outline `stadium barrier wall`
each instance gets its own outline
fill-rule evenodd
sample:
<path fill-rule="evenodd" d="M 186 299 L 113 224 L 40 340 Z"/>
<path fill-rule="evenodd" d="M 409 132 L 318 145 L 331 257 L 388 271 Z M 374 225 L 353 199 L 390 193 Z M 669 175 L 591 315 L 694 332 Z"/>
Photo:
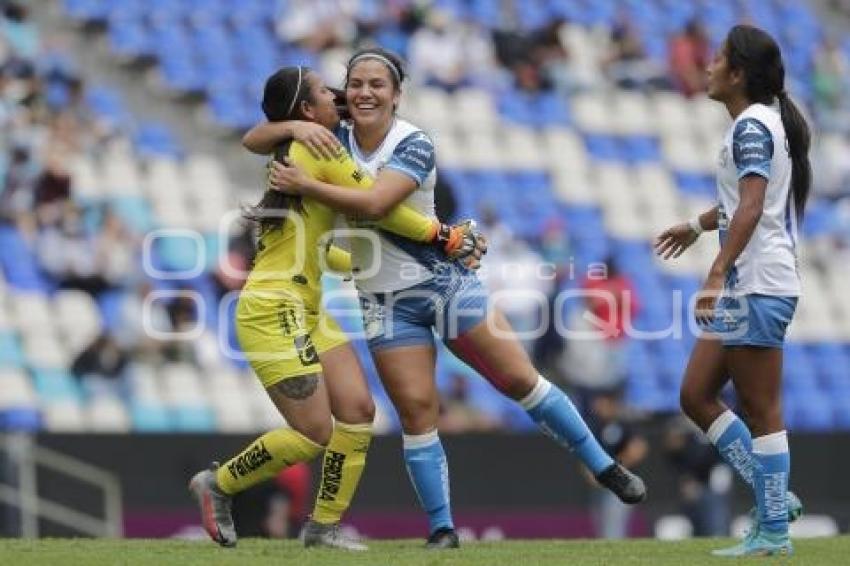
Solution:
<path fill-rule="evenodd" d="M 594 535 L 589 507 L 594 491 L 575 460 L 544 438 L 536 435 L 481 434 L 473 435 L 444 435 L 443 441 L 449 458 L 453 504 L 458 524 L 477 537 L 586 537 Z M 199 518 L 186 489 L 188 477 L 214 460 L 234 453 L 252 440 L 254 436 L 177 434 L 87 435 L 38 435 L 38 443 L 116 473 L 121 478 L 125 513 L 124 530 L 129 537 L 165 537 L 191 533 Z M 402 461 L 400 437 L 375 437 L 361 487 L 346 521 L 369 537 L 421 537 L 427 526 L 417 504 Z M 808 513 L 826 513 L 836 519 L 843 532 L 850 524 L 850 449 L 850 435 L 842 434 L 792 434 L 792 487 L 803 499 Z M 648 483 L 649 500 L 634 512 L 629 531 L 634 536 L 651 536 L 655 518 L 680 511 L 678 479 L 662 452 L 662 430 L 645 430 L 651 453 L 639 470 Z M 89 487 L 43 471 L 39 479 L 43 496 L 95 514 L 102 508 L 101 494 Z M 15 535 L 15 515 L 9 508 L 0 508 L 0 535 Z M 744 514 L 751 500 L 742 487 L 735 485 L 732 514 Z M 60 536 L 76 534 L 55 525 L 42 524 L 42 536 Z M 314 487 L 319 462 L 314 463 Z"/>

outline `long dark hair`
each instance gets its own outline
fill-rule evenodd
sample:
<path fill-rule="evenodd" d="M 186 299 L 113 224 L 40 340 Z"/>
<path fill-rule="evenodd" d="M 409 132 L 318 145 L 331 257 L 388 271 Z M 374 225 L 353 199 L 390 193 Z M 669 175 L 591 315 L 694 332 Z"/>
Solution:
<path fill-rule="evenodd" d="M 289 66 L 280 69 L 270 76 L 265 85 L 262 103 L 263 112 L 270 123 L 288 120 L 305 119 L 301 108 L 302 102 L 315 103 L 315 97 L 306 78 L 311 69 L 303 66 Z M 255 206 L 246 208 L 243 212 L 243 217 L 259 224 L 261 234 L 271 229 L 281 228 L 286 217 L 280 215 L 279 210 L 293 210 L 301 214 L 305 213 L 301 196 L 286 194 L 268 187 L 261 199 Z M 282 163 L 288 152 L 291 141 L 287 141 L 277 147 L 272 159 Z"/>
<path fill-rule="evenodd" d="M 745 78 L 745 93 L 750 102 L 770 105 L 775 97 L 778 101 L 782 121 L 788 143 L 788 149 L 792 163 L 791 188 L 798 220 L 802 219 L 803 214 L 812 184 L 812 170 L 808 155 L 811 144 L 811 133 L 807 122 L 784 88 L 785 71 L 779 46 L 769 34 L 758 28 L 747 25 L 736 25 L 729 32 L 726 39 L 726 56 L 730 69 L 743 71 Z"/>

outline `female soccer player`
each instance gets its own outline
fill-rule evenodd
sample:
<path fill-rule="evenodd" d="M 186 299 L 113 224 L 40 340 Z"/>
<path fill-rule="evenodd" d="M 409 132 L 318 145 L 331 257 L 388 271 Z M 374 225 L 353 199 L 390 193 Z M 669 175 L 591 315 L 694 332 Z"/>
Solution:
<path fill-rule="evenodd" d="M 719 230 L 721 246 L 696 305 L 696 317 L 707 329 L 694 346 L 681 389 L 682 410 L 708 435 L 723 457 L 754 490 L 757 510 L 753 527 L 741 545 L 714 552 L 723 556 L 791 554 L 793 549 L 788 533 L 789 514 L 799 514 L 799 501 L 787 495 L 790 460 L 780 401 L 782 352 L 786 329 L 793 316 L 801 290 L 796 257 L 797 225 L 802 216 L 811 185 L 811 169 L 808 157 L 810 134 L 808 125 L 784 89 L 784 68 L 779 47 L 767 33 L 754 27 L 741 25 L 733 27 L 708 68 L 708 96 L 725 105 L 733 121 L 726 135 L 719 157 L 717 180 L 720 204 L 689 222 L 672 227 L 658 237 L 655 250 L 666 258 L 680 256 L 704 230 Z M 718 394 L 731 376 L 746 424 L 722 403 Z"/>
<path fill-rule="evenodd" d="M 459 546 L 450 510 L 447 461 L 437 430 L 439 400 L 434 378 L 436 353 L 432 328 L 436 329 L 452 351 L 491 382 L 499 391 L 520 403 L 540 428 L 560 444 L 574 451 L 599 481 L 629 504 L 645 498 L 644 482 L 614 461 L 600 446 L 567 396 L 536 371 L 503 314 L 494 308 L 488 308 L 486 292 L 475 275 L 457 263 L 444 263 L 432 250 L 381 231 L 379 250 L 357 241 L 351 249 L 368 343 L 383 383 L 401 418 L 405 461 L 415 490 L 429 517 L 429 548 L 453 548 Z M 272 181 L 284 191 L 317 199 L 349 215 L 378 216 L 402 201 L 429 215 L 434 215 L 435 149 L 429 137 L 420 129 L 396 116 L 404 73 L 400 60 L 393 54 L 379 48 L 357 52 L 349 61 L 345 92 L 353 123 L 336 133 L 361 166 L 376 176 L 375 185 L 368 193 L 309 179 L 298 167 L 272 169 Z M 246 147 L 265 154 L 287 133 L 278 125 L 258 125 L 243 138 Z M 357 268 L 378 267 L 376 274 L 357 277 Z"/>
<path fill-rule="evenodd" d="M 345 537 L 338 528 L 340 517 L 349 504 L 361 476 L 370 439 L 374 406 L 360 365 L 343 332 L 321 306 L 320 279 L 324 260 L 337 270 L 350 271 L 350 259 L 344 251 L 329 246 L 336 213 L 315 199 L 289 196 L 270 189 L 249 216 L 260 223 L 261 233 L 256 260 L 238 303 L 236 324 L 239 343 L 270 397 L 291 428 L 281 428 L 265 434 L 225 464 L 198 473 L 189 484 L 200 504 L 204 526 L 212 538 L 223 546 L 234 546 L 236 534 L 230 512 L 230 496 L 275 475 L 287 465 L 312 459 L 324 452 L 323 472 L 314 513 L 305 530 L 305 544 L 362 550 L 366 547 Z M 333 129 L 339 121 L 333 94 L 313 71 L 303 67 L 286 67 L 271 76 L 264 89 L 263 110 L 270 121 L 290 119 L 313 120 Z M 421 242 L 435 242 L 454 256 L 473 249 L 467 229 L 446 227 L 405 205 L 386 210 L 387 217 L 377 223 L 382 228 Z M 318 179 L 360 189 L 369 188 L 372 178 L 358 168 L 344 150 L 335 151 L 332 159 L 314 159 L 300 142 L 286 143 L 277 151 Z"/>

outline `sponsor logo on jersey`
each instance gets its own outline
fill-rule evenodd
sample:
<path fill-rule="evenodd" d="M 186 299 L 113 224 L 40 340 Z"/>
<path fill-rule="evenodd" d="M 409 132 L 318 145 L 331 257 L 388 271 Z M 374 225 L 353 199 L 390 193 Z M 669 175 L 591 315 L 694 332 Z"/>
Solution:
<path fill-rule="evenodd" d="M 256 470 L 266 463 L 273 460 L 271 455 L 264 445 L 263 441 L 257 441 L 256 443 L 230 463 L 227 468 L 234 480 L 244 476 Z"/>
<path fill-rule="evenodd" d="M 325 457 L 323 469 L 322 483 L 319 496 L 319 500 L 330 501 L 335 501 L 340 488 L 342 472 L 342 468 L 347 455 L 332 450 L 328 450 Z"/>
<path fill-rule="evenodd" d="M 742 136 L 746 135 L 751 134 L 762 136 L 764 135 L 764 131 L 755 125 L 754 121 L 746 120 L 744 123 L 745 127 L 741 134 Z"/>
<path fill-rule="evenodd" d="M 300 360 L 303 366 L 307 366 L 319 363 L 319 359 L 314 345 L 308 333 L 294 337 L 294 344 Z"/>

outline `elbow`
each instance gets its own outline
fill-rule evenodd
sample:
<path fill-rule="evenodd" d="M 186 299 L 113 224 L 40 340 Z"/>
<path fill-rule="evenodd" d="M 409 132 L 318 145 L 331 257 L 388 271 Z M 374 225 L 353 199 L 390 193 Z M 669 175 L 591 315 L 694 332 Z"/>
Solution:
<path fill-rule="evenodd" d="M 379 220 L 383 218 L 388 214 L 392 207 L 393 206 L 389 203 L 373 200 L 369 201 L 366 205 L 360 212 L 362 216 L 369 220 Z"/>
<path fill-rule="evenodd" d="M 249 131 L 241 138 L 241 143 L 244 148 L 252 153 L 262 155 L 269 153 L 255 137 L 253 134 L 253 131 Z"/>
<path fill-rule="evenodd" d="M 251 152 L 255 152 L 254 147 L 255 147 L 253 141 L 250 131 L 242 136 L 241 141 L 242 147 Z"/>

